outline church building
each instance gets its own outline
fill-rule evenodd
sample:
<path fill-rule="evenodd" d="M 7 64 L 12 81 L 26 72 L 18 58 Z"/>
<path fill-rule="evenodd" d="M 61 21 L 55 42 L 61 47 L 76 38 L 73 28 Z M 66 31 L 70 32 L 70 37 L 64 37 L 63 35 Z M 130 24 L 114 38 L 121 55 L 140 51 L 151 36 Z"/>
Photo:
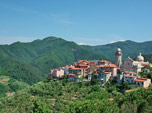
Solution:
<path fill-rule="evenodd" d="M 150 63 L 149 62 L 145 62 L 144 59 L 144 58 L 140 52 L 139 54 L 136 59 L 137 60 L 133 60 L 133 59 L 129 57 L 125 59 L 124 64 L 122 64 L 122 52 L 120 48 L 118 48 L 115 54 L 115 63 L 120 70 L 125 73 L 125 72 L 129 72 L 138 73 L 142 71 L 142 68 L 148 65 L 150 65 Z"/>
<path fill-rule="evenodd" d="M 137 73 L 141 72 L 144 67 L 150 64 L 149 62 L 145 62 L 144 59 L 144 58 L 140 52 L 139 56 L 137 56 L 136 60 L 134 60 L 129 57 L 125 59 L 124 63 L 125 64 L 121 66 L 121 71 L 125 72 L 130 71 L 128 72 L 133 72 Z"/>

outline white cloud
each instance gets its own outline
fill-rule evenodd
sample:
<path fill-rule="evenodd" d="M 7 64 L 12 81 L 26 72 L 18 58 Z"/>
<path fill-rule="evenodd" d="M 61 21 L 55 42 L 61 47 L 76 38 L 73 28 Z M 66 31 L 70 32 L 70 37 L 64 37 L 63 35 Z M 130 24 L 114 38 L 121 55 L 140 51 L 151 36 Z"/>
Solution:
<path fill-rule="evenodd" d="M 79 37 L 77 37 L 72 39 L 76 39 L 74 41 L 78 43 L 80 46 L 80 44 L 83 45 L 88 45 L 92 46 L 99 45 L 107 44 L 109 42 L 103 38 L 93 38 Z"/>
<path fill-rule="evenodd" d="M 82 43 L 76 43 L 79 45 L 86 45 L 88 44 Z"/>
<path fill-rule="evenodd" d="M 122 42 L 125 42 L 127 40 L 120 40 L 116 41 L 111 41 L 110 43 Z"/>

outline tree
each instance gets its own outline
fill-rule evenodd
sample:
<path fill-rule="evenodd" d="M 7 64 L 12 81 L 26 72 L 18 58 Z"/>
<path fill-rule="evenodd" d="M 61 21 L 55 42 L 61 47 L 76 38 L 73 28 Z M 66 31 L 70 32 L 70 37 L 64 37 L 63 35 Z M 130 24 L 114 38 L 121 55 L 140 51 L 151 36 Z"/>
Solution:
<path fill-rule="evenodd" d="M 53 113 L 47 106 L 46 104 L 42 102 L 38 99 L 34 101 L 34 106 L 32 112 L 33 113 Z"/>
<path fill-rule="evenodd" d="M 117 105 L 117 104 L 114 103 L 109 101 L 110 100 L 105 99 L 107 100 L 102 99 L 104 100 L 92 99 L 94 100 L 89 100 L 77 101 L 72 104 L 68 107 L 67 106 L 66 113 L 119 113 L 119 109 Z"/>
<path fill-rule="evenodd" d="M 129 89 L 129 83 L 127 82 L 123 82 L 122 87 L 122 88 L 126 90 L 127 89 Z"/>
<path fill-rule="evenodd" d="M 137 113 L 137 106 L 136 101 L 131 102 L 133 101 L 127 102 L 128 101 L 124 102 L 121 106 L 120 111 L 120 113 Z"/>

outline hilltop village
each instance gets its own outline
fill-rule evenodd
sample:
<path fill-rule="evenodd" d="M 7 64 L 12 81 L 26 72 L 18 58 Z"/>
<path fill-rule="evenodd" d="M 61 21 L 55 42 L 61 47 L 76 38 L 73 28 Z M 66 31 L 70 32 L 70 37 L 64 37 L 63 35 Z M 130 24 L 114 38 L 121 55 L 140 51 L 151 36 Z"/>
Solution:
<path fill-rule="evenodd" d="M 129 57 L 124 60 L 124 63 L 122 63 L 122 52 L 120 48 L 118 48 L 115 53 L 115 64 L 112 64 L 111 62 L 104 60 L 96 60 L 90 61 L 84 60 L 80 60 L 72 65 L 66 65 L 65 67 L 61 67 L 56 69 L 51 69 L 51 74 L 49 74 L 49 79 L 50 77 L 57 78 L 61 78 L 65 75 L 69 75 L 68 76 L 69 81 L 78 82 L 79 82 L 82 77 L 83 79 L 83 81 L 91 81 L 91 80 L 93 77 L 101 82 L 99 82 L 99 83 L 104 86 L 106 82 L 110 80 L 111 79 L 115 79 L 116 81 L 116 83 L 121 84 L 124 82 L 128 82 L 129 84 L 133 84 L 138 87 L 149 87 L 149 86 L 151 83 L 151 79 L 141 77 L 139 73 L 141 72 L 148 73 L 151 71 L 146 67 L 152 67 L 152 64 L 144 61 L 144 58 L 140 52 L 135 61 Z"/>

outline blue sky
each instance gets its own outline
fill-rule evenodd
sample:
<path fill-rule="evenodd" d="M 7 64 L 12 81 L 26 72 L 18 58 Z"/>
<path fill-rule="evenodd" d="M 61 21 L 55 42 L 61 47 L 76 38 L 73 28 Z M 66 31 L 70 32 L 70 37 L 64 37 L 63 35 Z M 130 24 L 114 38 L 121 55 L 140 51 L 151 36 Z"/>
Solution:
<path fill-rule="evenodd" d="M 93 45 L 100 45 L 109 43 L 121 40 L 131 40 L 139 42 L 152 40 L 152 0 L 0 0 L 0 44 L 9 44 L 16 41 L 27 42 L 37 39 L 42 39 L 49 36 L 53 36 L 60 37 L 66 40 L 70 41 L 74 41 L 77 43 Z"/>

